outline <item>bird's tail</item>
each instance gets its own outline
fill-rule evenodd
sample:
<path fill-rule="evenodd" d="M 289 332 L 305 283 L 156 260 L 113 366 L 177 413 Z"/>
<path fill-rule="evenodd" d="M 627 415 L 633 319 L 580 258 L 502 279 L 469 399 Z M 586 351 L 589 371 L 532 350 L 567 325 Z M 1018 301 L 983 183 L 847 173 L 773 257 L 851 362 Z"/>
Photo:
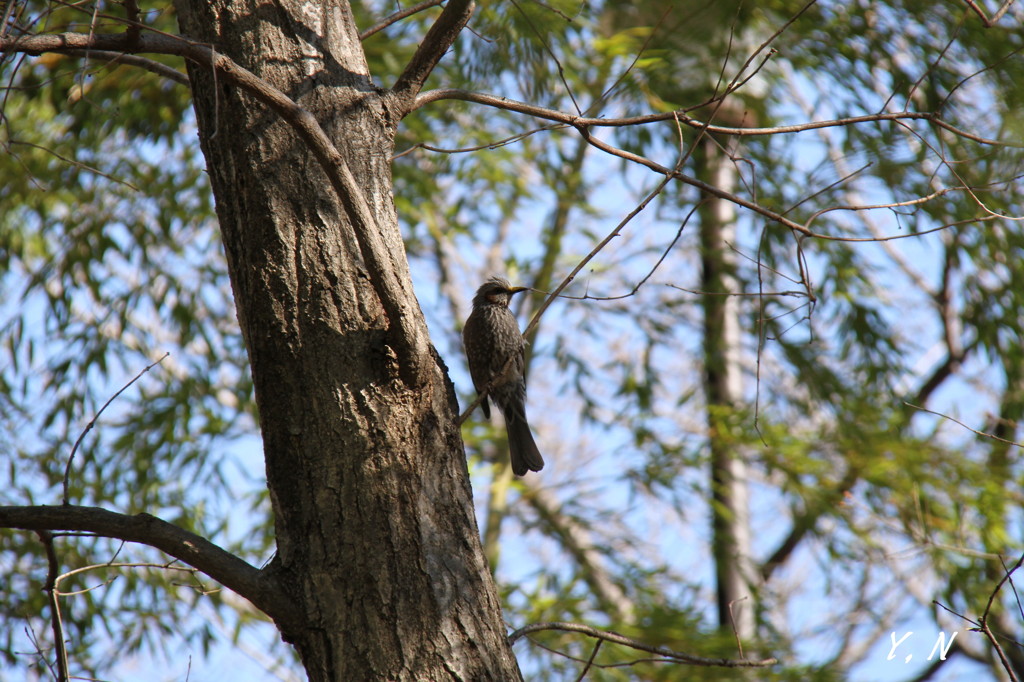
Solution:
<path fill-rule="evenodd" d="M 544 461 L 533 438 L 529 425 L 524 414 L 516 414 L 511 411 L 505 414 L 512 470 L 516 476 L 523 476 L 529 471 L 540 471 L 544 465 Z"/>

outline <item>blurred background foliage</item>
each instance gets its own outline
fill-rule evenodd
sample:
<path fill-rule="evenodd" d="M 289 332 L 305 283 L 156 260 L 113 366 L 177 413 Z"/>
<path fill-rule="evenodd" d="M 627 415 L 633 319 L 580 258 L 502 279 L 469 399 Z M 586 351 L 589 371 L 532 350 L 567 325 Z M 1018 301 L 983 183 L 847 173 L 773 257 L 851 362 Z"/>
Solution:
<path fill-rule="evenodd" d="M 768 127 L 886 112 L 929 112 L 973 139 L 924 120 L 885 121 L 737 138 L 715 133 L 739 196 L 780 212 L 821 236 L 809 239 L 745 209 L 736 214 L 734 292 L 702 291 L 697 189 L 669 183 L 578 276 L 531 336 L 529 412 L 548 466 L 541 475 L 512 480 L 499 426 L 472 420 L 464 430 L 481 528 L 511 629 L 535 621 L 581 621 L 700 656 L 736 656 L 736 640 L 715 624 L 701 303 L 707 296 L 738 294 L 743 400 L 715 416 L 716 438 L 749 462 L 758 637 L 744 650 L 779 657 L 783 664 L 757 679 L 924 679 L 934 632 L 960 630 L 942 678 L 1000 675 L 989 645 L 934 601 L 975 620 L 1022 546 L 1019 447 L 971 431 L 1019 441 L 1024 367 L 1024 232 L 1020 227 L 1023 8 L 1014 5 L 993 28 L 960 2 L 601 2 L 518 0 L 483 4 L 427 85 L 492 93 L 574 114 L 607 118 L 676 110 L 725 127 Z M 112 404 L 77 451 L 69 481 L 71 503 L 153 513 L 209 537 L 258 566 L 271 557 L 274 543 L 245 350 L 239 336 L 187 87 L 108 59 L 6 55 L 0 63 L 0 453 L 0 504 L 58 504 L 70 449 L 102 404 L 145 366 L 171 353 Z M 459 337 L 473 291 L 491 273 L 549 292 L 660 183 L 661 175 L 591 147 L 571 128 L 476 104 L 441 99 L 412 113 L 397 133 L 394 195 L 421 304 L 464 405 L 472 397 Z M 73 671 L 119 678 L 152 660 L 167 661 L 169 677 L 235 664 L 244 651 L 255 676 L 298 678 L 302 670 L 262 616 L 188 572 L 104 565 L 167 560 L 142 548 L 93 538 L 57 538 L 63 570 L 95 566 L 62 582 Z M 3 608 L 0 644 L 8 670 L 45 675 L 38 649 L 48 653 L 42 545 L 31 534 L 0 532 Z M 602 141 L 705 179 L 697 142 L 711 135 L 673 121 L 590 131 Z M 4 32 L 121 31 L 123 3 L 64 4 L 21 0 L 9 4 Z M 527 679 L 575 679 L 587 661 L 593 642 L 553 631 L 515 645 Z M 389 87 L 440 10 L 435 6 L 363 40 L 374 81 Z M 627 650 L 602 646 L 587 679 L 679 679 L 679 669 Z M 887 665 L 891 631 L 928 633 L 912 665 Z M 1021 641 L 1022 618 L 1007 590 L 988 621 L 1010 641 Z M 171 3 L 139 2 L 141 20 L 158 31 L 177 31 Z M 352 3 L 360 28 L 370 27 L 405 3 Z M 722 670 L 687 669 L 688 679 L 732 679 Z M 520 300 L 523 326 L 542 298 Z M 180 59 L 153 58 L 182 72 Z"/>

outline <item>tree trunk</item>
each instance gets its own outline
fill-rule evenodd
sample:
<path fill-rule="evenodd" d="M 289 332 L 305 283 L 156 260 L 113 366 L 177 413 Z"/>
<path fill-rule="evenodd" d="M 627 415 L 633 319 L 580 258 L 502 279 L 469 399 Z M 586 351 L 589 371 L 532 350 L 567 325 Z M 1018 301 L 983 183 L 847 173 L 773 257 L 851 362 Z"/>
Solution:
<path fill-rule="evenodd" d="M 740 374 L 740 339 L 738 299 L 730 294 L 740 291 L 735 274 L 735 256 L 729 245 L 735 245 L 735 206 L 716 197 L 706 196 L 700 210 L 702 262 L 702 288 L 704 292 L 705 391 L 710 449 L 713 529 L 712 550 L 716 573 L 719 626 L 727 631 L 734 628 L 740 638 L 751 639 L 755 633 L 747 472 L 745 460 L 731 437 L 737 404 L 742 396 L 742 378 Z M 735 185 L 735 168 L 716 140 L 706 135 L 694 155 L 698 175 L 714 186 L 732 192 Z"/>
<path fill-rule="evenodd" d="M 521 677 L 505 636 L 498 597 L 481 550 L 453 391 L 444 365 L 428 343 L 409 344 L 409 335 L 426 340 L 426 327 L 412 288 L 391 191 L 391 158 L 400 109 L 390 94 L 372 85 L 348 3 L 177 0 L 181 32 L 227 56 L 291 98 L 320 123 L 357 181 L 372 219 L 372 231 L 359 232 L 348 203 L 360 198 L 339 197 L 316 157 L 277 113 L 204 69 L 189 66 L 200 137 L 211 180 L 239 319 L 253 373 L 279 552 L 269 569 L 296 605 L 295 612 L 276 620 L 285 639 L 295 645 L 311 680 L 515 680 Z"/>

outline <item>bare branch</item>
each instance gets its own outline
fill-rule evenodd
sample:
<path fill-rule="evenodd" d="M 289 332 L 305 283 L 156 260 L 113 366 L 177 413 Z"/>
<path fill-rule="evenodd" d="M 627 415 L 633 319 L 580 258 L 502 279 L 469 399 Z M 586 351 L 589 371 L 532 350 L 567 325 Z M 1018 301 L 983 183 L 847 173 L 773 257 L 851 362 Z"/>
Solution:
<path fill-rule="evenodd" d="M 879 237 L 859 238 L 837 237 L 813 232 L 809 226 L 820 215 L 832 210 L 862 210 L 870 208 L 891 208 L 900 204 L 834 207 L 816 213 L 804 224 L 797 223 L 781 213 L 709 184 L 676 170 L 670 169 L 643 156 L 615 147 L 596 138 L 590 132 L 589 127 L 635 125 L 677 118 L 680 123 L 699 128 L 704 131 L 738 135 L 791 133 L 831 126 L 850 125 L 871 121 L 883 121 L 926 120 L 969 139 L 990 144 L 1006 144 L 970 135 L 938 120 L 933 114 L 905 113 L 881 114 L 771 128 L 727 128 L 709 125 L 675 113 L 617 119 L 603 119 L 585 118 L 504 98 L 458 90 L 439 90 L 423 94 L 416 98 L 416 107 L 437 99 L 458 99 L 517 112 L 575 127 L 588 143 L 605 152 L 644 166 L 669 178 L 677 179 L 702 191 L 748 209 L 808 237 L 833 241 L 878 242 Z M 972 190 L 966 186 L 946 189 L 924 198 L 903 203 L 910 205 L 921 203 L 952 191 L 966 191 L 974 197 Z M 884 238 L 893 239 L 919 236 L 926 232 L 916 232 Z M 992 217 L 1007 217 L 995 213 Z M 935 230 L 945 229 L 949 226 L 941 226 Z"/>
<path fill-rule="evenodd" d="M 903 202 L 865 206 L 845 206 L 831 207 L 815 213 L 803 224 L 796 223 L 776 211 L 682 173 L 677 170 L 672 170 L 638 154 L 617 148 L 591 136 L 588 130 L 580 129 L 581 134 L 594 146 L 610 154 L 633 162 L 697 188 L 704 192 L 739 205 L 810 238 L 828 241 L 856 242 L 878 242 L 919 237 L 934 232 L 945 230 L 957 225 L 999 219 L 1020 220 L 1024 218 L 994 213 L 978 200 L 973 190 L 965 185 L 942 190 L 925 197 Z M 882 237 L 844 237 L 815 232 L 808 227 L 823 214 L 837 210 L 857 211 L 898 207 L 904 205 L 917 205 L 954 191 L 966 191 L 988 215 L 945 224 L 926 230 Z"/>
<path fill-rule="evenodd" d="M 84 438 L 95 425 L 97 421 L 103 412 L 113 401 L 151 369 L 169 356 L 169 352 L 166 352 L 162 357 L 147 366 L 142 370 L 131 380 L 121 388 L 110 398 L 104 404 L 81 432 L 73 446 L 66 465 L 63 480 L 63 504 L 66 506 L 70 504 L 69 499 L 69 482 L 71 469 L 75 454 Z"/>
<path fill-rule="evenodd" d="M 977 430 L 958 420 L 950 416 L 904 401 L 904 405 L 908 407 L 938 416 L 953 422 L 961 426 L 977 435 L 1014 446 L 1024 448 L 1024 443 L 1014 441 L 1002 438 L 992 434 Z"/>
<path fill-rule="evenodd" d="M 682 221 L 675 235 L 665 248 L 656 262 L 646 274 L 634 284 L 628 292 L 620 294 L 596 295 L 592 294 L 588 291 L 582 295 L 576 296 L 558 293 L 555 297 L 571 300 L 615 301 L 633 297 L 648 282 L 665 260 L 678 242 L 690 219 L 701 204 L 703 200 L 696 203 Z M 805 292 L 770 292 L 766 293 L 720 292 L 707 292 L 688 289 L 669 283 L 666 286 L 682 291 L 699 295 L 718 295 L 742 297 L 747 296 L 760 296 L 767 295 L 784 296 L 789 295 L 806 296 Z M 550 292 L 534 289 L 533 290 L 550 296 Z"/>
<path fill-rule="evenodd" d="M 794 133 L 823 128 L 848 126 L 872 122 L 918 120 L 929 122 L 960 137 L 982 144 L 1018 148 L 1024 148 L 1024 142 L 1004 141 L 989 139 L 962 130 L 942 120 L 937 114 L 930 112 L 903 112 L 879 113 L 838 119 L 770 127 L 753 127 L 749 128 L 712 125 L 678 111 L 619 118 L 604 118 L 582 117 L 504 97 L 458 89 L 437 89 L 418 94 L 411 107 L 411 111 L 436 101 L 451 99 L 470 102 L 519 113 L 576 127 L 622 127 L 677 120 L 683 125 L 696 129 L 705 129 L 710 133 L 741 136 L 759 136 Z"/>
<path fill-rule="evenodd" d="M 761 65 L 751 74 L 745 77 L 742 81 L 738 80 L 760 53 L 770 46 L 780 36 L 790 28 L 811 6 L 815 4 L 816 0 L 809 0 L 780 27 L 754 50 L 740 68 L 733 81 L 726 90 L 725 95 L 730 94 L 744 85 L 752 76 L 758 72 L 768 59 L 775 55 L 775 47 L 771 48 L 769 52 L 762 60 Z"/>
<path fill-rule="evenodd" d="M 538 29 L 528 15 L 522 8 L 516 0 L 509 0 L 513 6 L 533 32 L 537 39 L 544 48 L 552 62 L 555 64 L 559 77 L 566 94 L 572 102 L 578 114 L 582 114 L 582 110 L 579 105 L 570 85 L 565 75 L 565 71 L 561 61 L 550 46 L 545 38 L 543 33 Z"/>
<path fill-rule="evenodd" d="M 987 28 L 992 28 L 1008 10 L 1013 5 L 1015 0 L 1006 0 L 1004 3 L 990 19 L 983 8 L 979 7 L 974 0 L 965 0 L 968 7 L 972 10 L 981 18 L 983 25 Z"/>
<path fill-rule="evenodd" d="M 645 209 L 650 202 L 664 190 L 671 178 L 671 170 L 661 182 L 621 221 L 616 225 L 614 229 L 586 255 L 548 296 L 534 314 L 523 335 L 528 336 L 537 326 L 541 317 L 546 310 L 569 284 L 573 281 L 578 273 L 609 243 L 620 235 L 623 228 L 637 215 Z"/>
<path fill-rule="evenodd" d="M 391 309 L 398 298 L 390 294 L 395 280 L 388 273 L 386 250 L 381 247 L 367 203 L 340 153 L 314 118 L 280 90 L 275 89 L 227 57 L 204 45 L 166 34 L 139 38 L 139 50 L 180 55 L 212 68 L 268 105 L 293 127 L 321 163 L 352 221 L 362 251 L 383 290 L 379 293 L 391 319 L 401 326 L 402 340 L 415 349 L 423 344 L 402 322 L 407 315 L 400 309 Z M 930 114 L 881 114 L 847 119 L 761 129 L 728 128 L 713 126 L 673 113 L 615 120 L 587 119 L 492 95 L 482 95 L 462 90 L 438 90 L 416 97 L 412 109 L 435 99 L 448 98 L 463 99 L 570 125 L 578 129 L 592 145 L 607 153 L 645 166 L 655 171 L 680 180 L 712 195 L 751 210 L 811 237 L 829 239 L 771 210 L 632 153 L 620 150 L 591 136 L 587 127 L 602 125 L 632 125 L 672 119 L 689 126 L 725 134 L 770 134 L 873 121 L 926 120 L 956 131 Z M 0 52 L 16 51 L 37 54 L 48 51 L 63 52 L 73 49 L 101 49 L 129 52 L 128 40 L 124 34 L 86 36 L 77 34 L 31 36 L 0 40 Z M 446 6 L 431 31 L 437 41 L 446 35 L 455 40 L 458 17 L 443 18 L 457 4 Z M 408 70 L 394 87 L 397 94 L 409 96 L 423 84 L 415 84 L 414 73 Z M 464 20 L 472 11 L 472 1 L 457 3 L 465 6 Z M 414 71 L 426 78 L 425 63 L 421 63 Z M 972 139 L 994 143 L 962 132 L 956 132 Z M 409 68 L 418 63 L 415 56 Z M 422 356 L 414 350 L 412 357 Z"/>
<path fill-rule="evenodd" d="M 676 169 L 670 169 L 638 154 L 617 148 L 592 136 L 587 129 L 581 127 L 580 132 L 590 144 L 603 151 L 646 167 L 665 176 L 665 181 L 672 179 L 679 180 L 709 194 L 747 208 L 787 227 L 808 236 L 817 237 L 824 235 L 818 235 L 805 226 L 792 221 L 776 211 L 760 205 L 685 174 Z"/>
<path fill-rule="evenodd" d="M 83 531 L 102 536 L 151 546 L 196 568 L 248 600 L 282 626 L 290 621 L 292 604 L 267 574 L 202 537 L 146 513 L 127 515 L 95 507 L 65 506 L 12 506 L 0 507 L 0 528 L 13 528 L 35 531 Z"/>
<path fill-rule="evenodd" d="M 417 50 L 392 89 L 402 103 L 406 113 L 413 110 L 414 99 L 420 91 L 424 83 L 445 53 L 449 49 L 469 20 L 475 8 L 475 2 L 471 0 L 449 0 L 445 8 L 429 30 Z"/>
<path fill-rule="evenodd" d="M 138 67 L 190 88 L 190 82 L 186 74 L 170 66 L 137 55 L 120 52 L 100 50 L 76 50 L 71 49 L 63 51 L 63 54 Z"/>
<path fill-rule="evenodd" d="M 1012 586 L 1012 574 L 1024 564 L 1024 555 L 1022 555 L 1012 567 L 1008 568 L 1003 564 L 1004 574 L 990 594 L 985 610 L 978 620 L 974 621 L 962 614 L 956 612 L 938 601 L 933 600 L 933 604 L 962 619 L 975 626 L 972 630 L 980 632 L 986 637 L 994 650 L 1002 666 L 1012 681 L 1016 682 L 1020 679 L 1015 672 L 1015 667 L 1008 658 L 998 640 L 999 638 L 993 631 L 988 622 L 997 596 L 1003 585 L 1009 582 Z"/>
<path fill-rule="evenodd" d="M 59 578 L 59 565 L 54 545 L 52 533 L 46 530 L 37 530 L 36 533 L 45 548 L 48 564 L 47 578 L 44 587 L 51 610 L 51 627 L 53 635 L 56 655 L 56 675 L 58 682 L 67 682 L 69 678 L 68 661 L 57 587 L 57 582 Z"/>
<path fill-rule="evenodd" d="M 582 682 L 585 678 L 588 671 L 593 665 L 597 655 L 602 645 L 604 640 L 599 639 L 595 644 L 591 653 L 591 654 L 584 667 L 580 672 L 576 679 L 576 682 Z"/>
<path fill-rule="evenodd" d="M 638 650 L 656 654 L 679 663 L 697 666 L 739 668 L 750 668 L 767 667 L 777 664 L 778 660 L 774 658 L 755 660 L 742 660 L 718 658 L 707 658 L 679 652 L 660 646 L 650 645 L 611 631 L 600 630 L 586 625 L 567 622 L 548 622 L 528 625 L 515 631 L 508 636 L 509 645 L 512 645 L 527 634 L 547 630 L 552 630 L 581 633 L 594 638 L 621 645 Z"/>
<path fill-rule="evenodd" d="M 4 36 L 13 25 L 12 18 L 16 3 L 12 2 L 6 2 L 4 6 L 3 12 L 0 16 L 0 37 Z"/>
<path fill-rule="evenodd" d="M 950 377 L 957 372 L 964 361 L 979 345 L 980 340 L 976 339 L 957 352 L 947 351 L 946 357 L 939 365 L 935 367 L 931 374 L 921 385 L 910 401 L 903 403 L 907 413 L 914 409 L 921 409 L 916 406 L 926 404 L 930 399 L 931 395 Z"/>
<path fill-rule="evenodd" d="M 470 147 L 450 148 L 443 148 L 423 143 L 417 143 L 393 156 L 392 161 L 411 153 L 418 149 L 444 154 L 459 154 L 485 150 L 492 150 L 513 144 L 533 135 L 542 132 L 562 128 L 560 125 L 544 125 L 521 132 L 515 134 L 502 139 Z"/>
<path fill-rule="evenodd" d="M 79 574 L 101 569 L 120 568 L 154 568 L 169 571 L 176 571 L 190 573 L 195 573 L 198 569 L 188 566 L 183 566 L 175 565 L 174 561 L 158 564 L 143 562 L 116 562 L 112 560 L 105 563 L 99 564 L 92 564 L 67 571 L 59 576 L 60 580 Z"/>
<path fill-rule="evenodd" d="M 387 17 L 372 27 L 359 33 L 359 39 L 363 40 L 388 27 L 395 23 L 412 15 L 433 7 L 443 4 L 444 0 L 426 0 L 418 4 L 395 13 Z"/>
<path fill-rule="evenodd" d="M 61 154 L 54 150 L 44 146 L 37 144 L 14 139 L 8 139 L 5 143 L 6 151 L 10 152 L 9 147 L 19 145 L 37 149 L 51 155 L 65 163 L 90 173 L 100 176 L 110 181 L 124 186 L 134 191 L 139 192 L 140 188 L 131 183 L 104 172 L 97 168 Z M 41 185 L 36 183 L 37 187 Z"/>
<path fill-rule="evenodd" d="M 46 666 L 47 669 L 54 678 L 57 678 L 57 673 L 44 652 L 44 648 L 39 641 L 35 632 L 28 627 L 24 627 L 23 631 L 26 637 L 31 643 L 36 655 L 41 663 Z"/>
<path fill-rule="evenodd" d="M 640 60 L 648 49 L 651 43 L 660 32 L 667 17 L 671 14 L 673 7 L 671 4 L 667 4 L 665 9 L 657 21 L 653 24 L 652 29 L 645 38 L 643 44 L 640 45 L 633 56 L 632 60 L 622 71 L 611 85 L 604 89 L 602 93 L 588 109 L 588 111 L 607 100 L 613 91 L 617 89 L 633 71 Z"/>

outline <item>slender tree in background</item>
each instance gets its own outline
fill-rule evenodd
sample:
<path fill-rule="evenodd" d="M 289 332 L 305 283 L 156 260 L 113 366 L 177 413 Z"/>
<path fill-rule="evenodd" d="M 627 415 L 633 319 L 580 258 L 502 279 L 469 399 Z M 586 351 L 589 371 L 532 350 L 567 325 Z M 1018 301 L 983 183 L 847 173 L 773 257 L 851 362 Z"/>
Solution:
<path fill-rule="evenodd" d="M 719 625 L 724 628 L 732 627 L 746 639 L 754 637 L 754 607 L 749 508 L 748 476 L 745 456 L 728 436 L 736 410 L 742 399 L 740 316 L 737 296 L 740 292 L 736 276 L 736 259 L 729 246 L 736 243 L 735 213 L 731 204 L 717 197 L 706 196 L 699 213 L 702 265 L 701 288 L 704 292 L 704 358 L 711 479 L 713 531 Z M 735 189 L 734 170 L 715 140 L 709 137 L 698 146 L 695 161 L 713 185 L 729 192 Z"/>
<path fill-rule="evenodd" d="M 186 672 L 183 649 L 278 642 L 266 668 L 316 679 L 520 679 L 520 664 L 531 679 L 678 679 L 680 662 L 692 678 L 744 677 L 724 659 L 779 657 L 759 679 L 833 679 L 872 665 L 870 677 L 908 680 L 950 665 L 913 646 L 915 670 L 885 668 L 890 635 L 922 620 L 960 633 L 946 660 L 965 669 L 1021 669 L 993 643 L 1021 631 L 1008 587 L 989 599 L 1018 554 L 1020 320 L 1019 133 L 1021 18 L 1015 2 L 995 9 L 976 3 L 570 3 L 423 3 L 404 10 L 380 3 L 129 2 L 106 4 L 7 2 L 0 31 L 3 82 L 0 212 L 5 360 L 0 371 L 4 464 L 0 548 L 5 584 L 4 650 L 8 666 L 117 675 L 115 651 L 160 653 Z M 519 320 L 548 305 L 527 346 L 528 412 L 547 465 L 540 475 L 513 481 L 501 430 L 473 421 L 461 432 L 449 367 L 466 407 L 473 395 L 458 340 L 474 288 L 493 273 L 569 298 L 523 297 Z M 634 663 L 629 641 L 649 644 L 660 663 Z M 984 622 L 994 636 L 971 635 L 953 613 Z M 107 397 L 168 351 L 169 355 L 104 407 Z M 597 639 L 594 627 L 615 629 L 632 639 Z M 481 544 L 470 481 L 484 522 Z M 258 427 L 263 456 L 248 454 Z"/>

